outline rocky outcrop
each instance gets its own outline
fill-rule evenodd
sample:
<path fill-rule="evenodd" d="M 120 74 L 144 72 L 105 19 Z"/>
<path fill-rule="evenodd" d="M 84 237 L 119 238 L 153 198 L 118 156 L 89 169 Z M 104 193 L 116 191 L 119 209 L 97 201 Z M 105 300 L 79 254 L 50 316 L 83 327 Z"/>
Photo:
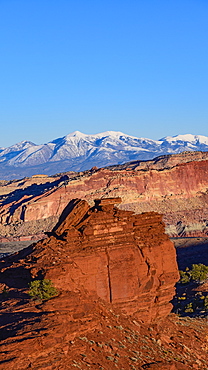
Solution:
<path fill-rule="evenodd" d="M 100 169 L 95 168 L 90 171 L 79 173 L 69 173 L 62 176 L 51 178 L 34 178 L 3 184 L 0 189 L 2 194 L 0 206 L 0 233 L 2 238 L 9 240 L 15 237 L 19 239 L 27 237 L 42 235 L 44 231 L 50 231 L 56 223 L 61 213 L 71 199 L 78 198 L 84 199 L 92 206 L 94 198 L 121 197 L 122 201 L 119 208 L 139 213 L 153 211 L 164 214 L 163 219 L 166 225 L 166 232 L 171 236 L 206 236 L 208 232 L 208 181 L 208 153 L 196 152 L 192 153 L 188 152 L 182 154 L 159 157 L 152 161 L 141 161 L 133 162 L 123 165 Z"/>
<path fill-rule="evenodd" d="M 95 206 L 90 208 L 85 200 L 75 200 L 71 202 L 63 213 L 58 224 L 53 230 L 48 238 L 36 244 L 32 253 L 25 258 L 18 266 L 31 272 L 32 278 L 42 276 L 53 281 L 55 287 L 62 291 L 75 291 L 81 287 L 89 291 L 91 295 L 97 296 L 128 314 L 133 315 L 144 322 L 149 322 L 163 318 L 169 313 L 172 307 L 169 302 L 173 297 L 175 290 L 174 286 L 179 277 L 176 261 L 176 252 L 172 243 L 164 232 L 164 225 L 162 221 L 162 216 L 153 212 L 137 215 L 130 211 L 120 210 L 113 205 L 122 202 L 120 198 L 109 198 L 95 201 Z M 7 275 L 10 270 L 10 266 L 8 271 L 4 270 Z"/>
<path fill-rule="evenodd" d="M 177 370 L 206 369 L 207 343 L 206 339 L 207 327 L 206 320 L 198 322 L 181 321 L 173 315 L 167 316 L 171 308 L 170 301 L 174 293 L 174 285 L 178 278 L 175 249 L 165 233 L 161 215 L 153 212 L 137 215 L 132 212 L 118 209 L 121 198 L 96 199 L 94 206 L 90 208 L 86 201 L 76 199 L 69 203 L 56 225 L 47 238 L 19 252 L 0 261 L 0 289 L 1 307 L 0 324 L 1 340 L 0 369 L 22 370 L 31 368 L 55 370 L 79 368 L 96 370 L 101 369 L 156 369 Z M 30 300 L 28 296 L 28 283 L 32 279 L 49 278 L 58 290 L 58 296 L 47 301 Z"/>

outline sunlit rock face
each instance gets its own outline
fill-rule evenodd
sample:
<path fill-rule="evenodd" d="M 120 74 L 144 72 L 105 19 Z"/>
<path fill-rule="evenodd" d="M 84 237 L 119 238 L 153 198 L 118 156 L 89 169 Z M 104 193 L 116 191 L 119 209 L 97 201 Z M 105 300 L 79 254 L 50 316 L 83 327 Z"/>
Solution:
<path fill-rule="evenodd" d="M 75 291 L 83 287 L 92 294 L 99 297 L 128 314 L 132 314 L 144 322 L 149 322 L 163 318 L 169 313 L 172 307 L 170 303 L 175 291 L 174 284 L 179 280 L 175 249 L 165 232 L 162 216 L 153 212 L 137 215 L 130 211 L 120 210 L 113 204 L 122 202 L 120 198 L 109 198 L 101 200 L 97 200 L 91 209 L 85 200 L 76 200 L 70 203 L 56 226 L 48 238 L 36 244 L 35 249 L 27 263 L 33 279 L 43 273 L 46 278 L 51 279 L 57 288 L 66 291 Z M 35 255 L 35 264 L 33 260 L 32 255 Z"/>
<path fill-rule="evenodd" d="M 85 200 L 73 199 L 62 212 L 58 222 L 44 240 L 35 243 L 15 254 L 0 261 L 0 276 L 1 314 L 0 319 L 1 341 L 0 369 L 5 369 L 20 370 L 32 368 L 69 369 L 80 363 L 83 370 L 89 363 L 96 370 L 100 367 L 113 370 L 117 362 L 113 360 L 119 358 L 118 367 L 125 369 L 132 369 L 132 361 L 136 362 L 138 369 L 148 368 L 161 369 L 206 369 L 200 362 L 198 367 L 194 367 L 197 358 L 204 363 L 207 356 L 206 342 L 207 322 L 200 319 L 200 325 L 184 320 L 184 324 L 173 314 L 169 315 L 171 308 L 170 301 L 174 294 L 174 286 L 179 277 L 174 246 L 166 234 L 161 215 L 155 212 L 149 212 L 137 215 L 133 212 L 119 209 L 121 198 L 105 198 L 96 200 L 91 207 Z M 28 293 L 30 280 L 48 278 L 57 289 L 57 295 L 49 300 L 30 299 Z M 189 357 L 185 356 L 181 368 L 181 360 L 185 347 L 191 349 Z M 161 347 L 167 352 L 165 358 Z M 174 352 L 167 351 L 170 345 Z"/>
<path fill-rule="evenodd" d="M 136 161 L 122 165 L 99 169 L 95 168 L 89 171 L 78 173 L 69 173 L 55 177 L 36 176 L 32 178 L 10 183 L 1 183 L 0 189 L 2 196 L 0 200 L 0 230 L 1 240 L 20 239 L 36 239 L 43 237 L 43 233 L 52 229 L 58 220 L 61 213 L 71 199 L 77 198 L 84 199 L 92 206 L 94 198 L 121 197 L 120 209 L 133 211 L 138 213 L 153 211 L 163 214 L 163 220 L 166 225 L 166 232 L 171 236 L 206 236 L 208 232 L 208 153 L 198 152 L 187 152 L 176 155 L 164 156 L 151 161 Z"/>

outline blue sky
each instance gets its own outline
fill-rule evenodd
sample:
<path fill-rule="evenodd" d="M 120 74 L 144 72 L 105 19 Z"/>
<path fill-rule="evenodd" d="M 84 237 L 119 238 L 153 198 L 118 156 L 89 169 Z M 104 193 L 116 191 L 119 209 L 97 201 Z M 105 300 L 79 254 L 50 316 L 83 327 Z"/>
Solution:
<path fill-rule="evenodd" d="M 1 126 L 0 147 L 5 147 L 23 140 L 30 140 L 38 144 L 63 136 L 76 130 L 90 134 L 111 130 L 120 131 L 134 136 L 158 139 L 165 136 L 189 133 L 208 136 L 208 0 L 202 0 L 44 0 L 0 0 L 0 105 L 0 122 Z"/>

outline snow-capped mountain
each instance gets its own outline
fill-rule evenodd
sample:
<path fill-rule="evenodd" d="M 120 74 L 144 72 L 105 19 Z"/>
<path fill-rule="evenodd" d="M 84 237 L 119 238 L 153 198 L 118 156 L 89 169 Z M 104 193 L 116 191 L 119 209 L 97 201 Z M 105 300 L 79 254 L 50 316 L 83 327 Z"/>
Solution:
<path fill-rule="evenodd" d="M 14 179 L 41 173 L 51 175 L 58 172 L 71 171 L 80 171 L 88 169 L 94 166 L 103 167 L 116 164 L 120 164 L 135 160 L 143 160 L 152 159 L 157 156 L 166 154 L 177 153 L 184 151 L 208 151 L 208 137 L 197 135 L 188 134 L 186 135 L 168 136 L 158 140 L 154 140 L 130 136 L 121 132 L 109 131 L 92 135 L 84 134 L 78 131 L 76 131 L 61 138 L 56 139 L 46 144 L 37 145 L 29 141 L 23 141 L 7 148 L 0 148 L 0 179 Z"/>

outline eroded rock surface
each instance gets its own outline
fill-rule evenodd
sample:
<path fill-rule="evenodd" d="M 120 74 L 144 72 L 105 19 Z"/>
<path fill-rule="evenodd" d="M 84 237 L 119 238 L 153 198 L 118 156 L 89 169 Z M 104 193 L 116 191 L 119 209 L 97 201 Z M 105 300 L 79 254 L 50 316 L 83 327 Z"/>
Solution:
<path fill-rule="evenodd" d="M 36 244 L 33 252 L 20 262 L 14 269 L 23 269 L 30 272 L 33 278 L 43 276 L 52 280 L 56 288 L 66 291 L 75 291 L 81 287 L 93 294 L 121 309 L 128 314 L 133 314 L 146 323 L 166 316 L 172 308 L 169 302 L 173 297 L 175 290 L 174 286 L 179 277 L 177 268 L 175 248 L 164 231 L 164 225 L 162 221 L 162 216 L 153 212 L 137 215 L 130 211 L 119 210 L 113 204 L 122 202 L 120 198 L 113 199 L 109 198 L 95 201 L 95 206 L 90 209 L 88 203 L 83 200 L 73 200 L 68 207 L 69 214 L 58 223 L 48 238 Z M 13 275 L 14 267 L 8 267 L 3 273 Z"/>
<path fill-rule="evenodd" d="M 85 199 L 92 207 L 94 198 L 121 197 L 120 209 L 131 210 L 137 213 L 155 211 L 163 214 L 167 233 L 171 236 L 206 236 L 208 232 L 208 152 L 187 152 L 176 155 L 164 156 L 151 161 L 137 161 L 122 165 L 99 169 L 95 168 L 90 171 L 78 173 L 67 173 L 63 176 L 49 177 L 37 177 L 9 182 L 3 182 L 0 187 L 1 196 L 0 201 L 0 233 L 2 242 L 13 240 L 37 239 L 42 238 L 45 231 L 49 231 L 55 226 L 61 213 L 71 199 L 78 198 Z"/>
<path fill-rule="evenodd" d="M 165 233 L 161 215 L 153 212 L 137 215 L 132 212 L 118 209 L 114 204 L 120 205 L 121 199 L 110 199 L 96 200 L 95 205 L 91 209 L 86 201 L 76 199 L 68 205 L 57 224 L 47 238 L 1 261 L 0 286 L 1 290 L 0 323 L 1 342 L 0 361 L 0 369 L 22 370 L 31 368 L 36 369 L 63 370 L 76 368 L 97 370 L 130 369 L 153 369 L 176 370 L 207 369 L 207 321 L 201 321 L 199 325 L 194 321 L 190 323 L 184 320 L 184 328 L 183 322 L 173 315 L 167 317 L 171 308 L 170 301 L 174 293 L 174 284 L 179 279 L 174 246 Z M 40 280 L 44 277 L 50 279 L 59 292 L 58 296 L 48 301 L 31 301 L 28 297 L 28 283 L 32 278 Z"/>

